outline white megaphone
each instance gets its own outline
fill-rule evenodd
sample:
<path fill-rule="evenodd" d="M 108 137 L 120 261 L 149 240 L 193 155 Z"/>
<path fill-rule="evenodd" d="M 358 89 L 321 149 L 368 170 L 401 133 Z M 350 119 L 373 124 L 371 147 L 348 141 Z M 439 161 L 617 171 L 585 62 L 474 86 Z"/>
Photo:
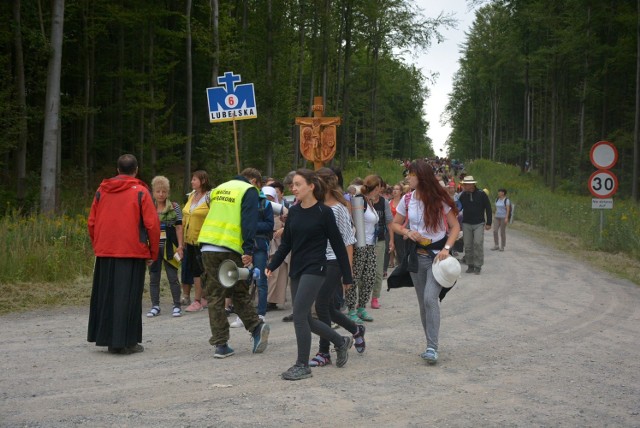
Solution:
<path fill-rule="evenodd" d="M 219 267 L 218 278 L 221 285 L 226 288 L 233 287 L 238 281 L 245 280 L 252 278 L 257 280 L 260 276 L 260 270 L 256 268 L 251 268 L 239 267 L 231 260 L 227 259 L 222 262 Z"/>

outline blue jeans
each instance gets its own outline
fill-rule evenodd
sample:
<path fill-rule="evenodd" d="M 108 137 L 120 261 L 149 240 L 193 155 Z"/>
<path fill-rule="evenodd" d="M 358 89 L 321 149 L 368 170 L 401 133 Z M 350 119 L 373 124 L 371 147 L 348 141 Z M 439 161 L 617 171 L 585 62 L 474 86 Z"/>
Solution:
<path fill-rule="evenodd" d="M 263 250 L 254 249 L 253 258 L 253 265 L 260 270 L 260 278 L 256 281 L 258 296 L 258 300 L 257 315 L 266 315 L 267 300 L 268 292 L 268 279 L 264 273 L 267 262 L 267 251 Z"/>

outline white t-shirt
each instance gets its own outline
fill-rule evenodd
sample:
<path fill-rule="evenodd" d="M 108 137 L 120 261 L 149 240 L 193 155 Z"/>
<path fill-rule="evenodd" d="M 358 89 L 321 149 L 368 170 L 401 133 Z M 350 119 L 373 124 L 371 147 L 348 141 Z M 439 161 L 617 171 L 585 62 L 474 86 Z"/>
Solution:
<path fill-rule="evenodd" d="M 379 218 L 377 211 L 367 202 L 364 203 L 368 204 L 364 213 L 365 235 L 366 241 L 366 245 L 375 245 L 377 241 L 376 230 L 376 225 L 378 224 Z"/>
<path fill-rule="evenodd" d="M 444 215 L 441 217 L 439 226 L 437 231 L 427 231 L 424 221 L 424 206 L 421 200 L 415 197 L 415 191 L 412 191 L 408 210 L 409 228 L 420 233 L 424 237 L 428 238 L 433 242 L 437 242 L 446 236 L 446 228 L 444 223 L 446 214 L 451 210 L 451 207 L 444 203 L 443 204 Z M 407 210 L 405 204 L 405 197 L 403 197 L 397 207 L 397 213 L 406 218 L 407 216 Z"/>

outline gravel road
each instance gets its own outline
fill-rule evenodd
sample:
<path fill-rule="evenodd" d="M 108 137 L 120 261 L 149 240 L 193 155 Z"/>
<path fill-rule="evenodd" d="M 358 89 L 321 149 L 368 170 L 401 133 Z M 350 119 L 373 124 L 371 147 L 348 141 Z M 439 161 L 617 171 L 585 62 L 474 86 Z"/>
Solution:
<path fill-rule="evenodd" d="M 166 299 L 162 316 L 143 320 L 144 353 L 127 356 L 113 355 L 86 342 L 87 306 L 1 316 L 0 426 L 53 427 L 88 426 L 94 427 L 131 426 L 187 427 L 192 426 L 272 427 L 289 426 L 451 426 L 591 426 L 640 427 L 640 287 L 604 273 L 511 229 L 505 253 L 488 251 L 493 240 L 487 233 L 485 265 L 480 276 L 465 274 L 442 303 L 439 364 L 428 367 L 418 356 L 425 348 L 414 289 L 383 291 L 380 310 L 370 310 L 376 321 L 367 324 L 367 351 L 361 355 L 352 350 L 348 363 L 342 370 L 332 366 L 314 369 L 312 378 L 296 382 L 281 381 L 280 374 L 294 362 L 296 353 L 293 326 L 280 320 L 290 309 L 267 313 L 272 328 L 266 353 L 253 356 L 248 332 L 232 328 L 231 344 L 237 355 L 223 360 L 212 359 L 206 311 L 172 319 Z"/>

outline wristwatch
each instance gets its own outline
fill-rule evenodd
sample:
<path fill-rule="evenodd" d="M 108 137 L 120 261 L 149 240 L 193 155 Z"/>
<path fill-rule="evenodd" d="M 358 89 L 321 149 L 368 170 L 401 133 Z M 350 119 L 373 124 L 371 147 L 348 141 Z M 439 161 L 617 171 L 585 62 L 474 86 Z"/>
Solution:
<path fill-rule="evenodd" d="M 445 249 L 449 251 L 450 251 L 451 246 L 449 245 L 445 245 L 444 248 Z"/>

